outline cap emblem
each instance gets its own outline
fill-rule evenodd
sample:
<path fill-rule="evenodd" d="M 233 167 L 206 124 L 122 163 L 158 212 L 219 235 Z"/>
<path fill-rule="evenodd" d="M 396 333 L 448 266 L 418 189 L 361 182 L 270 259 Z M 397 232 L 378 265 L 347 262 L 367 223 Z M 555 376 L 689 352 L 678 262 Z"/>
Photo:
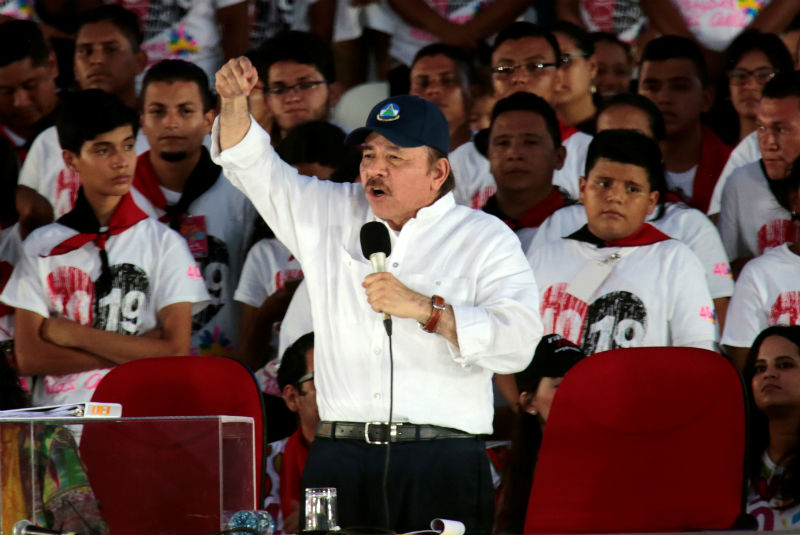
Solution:
<path fill-rule="evenodd" d="M 385 122 L 393 121 L 399 119 L 400 115 L 400 111 L 398 106 L 393 103 L 389 103 L 381 109 L 377 116 L 377 120 Z"/>

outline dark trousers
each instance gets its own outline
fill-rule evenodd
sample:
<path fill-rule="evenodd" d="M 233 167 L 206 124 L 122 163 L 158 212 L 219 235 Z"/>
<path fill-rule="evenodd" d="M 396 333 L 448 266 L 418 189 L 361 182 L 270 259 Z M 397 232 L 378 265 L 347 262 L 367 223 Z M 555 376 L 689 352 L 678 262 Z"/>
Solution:
<path fill-rule="evenodd" d="M 434 518 L 457 519 L 465 524 L 467 533 L 490 533 L 493 519 L 493 489 L 484 440 L 476 438 L 457 438 L 392 444 L 387 489 L 389 505 L 389 528 L 398 533 L 427 529 Z M 302 480 L 303 489 L 311 487 L 337 487 L 339 524 L 343 528 L 361 526 L 386 527 L 383 500 L 383 476 L 386 445 L 371 445 L 359 440 L 340 440 L 317 438 L 311 445 Z M 301 529 L 304 516 L 301 509 Z"/>

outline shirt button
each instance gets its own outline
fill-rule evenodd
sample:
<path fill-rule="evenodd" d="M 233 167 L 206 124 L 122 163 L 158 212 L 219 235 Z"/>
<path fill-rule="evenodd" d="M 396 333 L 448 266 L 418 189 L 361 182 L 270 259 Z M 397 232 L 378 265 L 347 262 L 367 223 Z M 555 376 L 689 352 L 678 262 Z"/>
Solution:
<path fill-rule="evenodd" d="M 376 355 L 380 355 L 381 353 L 381 348 L 376 347 L 376 348 L 373 349 L 373 353 Z"/>
<path fill-rule="evenodd" d="M 381 398 L 381 394 L 379 393 L 375 393 L 374 392 L 373 397 L 376 400 L 380 400 Z"/>
<path fill-rule="evenodd" d="M 395 268 L 398 268 L 399 267 L 399 263 L 395 262 L 391 265 Z"/>

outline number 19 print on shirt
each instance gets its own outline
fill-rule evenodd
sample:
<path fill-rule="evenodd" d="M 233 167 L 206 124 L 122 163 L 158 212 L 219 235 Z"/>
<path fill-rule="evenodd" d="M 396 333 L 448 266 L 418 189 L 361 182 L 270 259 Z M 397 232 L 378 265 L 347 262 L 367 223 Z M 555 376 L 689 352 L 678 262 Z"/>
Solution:
<path fill-rule="evenodd" d="M 600 248 L 574 239 L 567 239 L 545 244 L 529 252 L 529 258 L 541 295 L 540 308 L 545 333 L 557 333 L 579 345 L 587 355 L 618 348 L 680 345 L 711 346 L 717 337 L 713 304 L 701 263 L 687 246 L 675 240 L 666 240 L 644 246 L 631 247 L 593 291 L 590 284 L 581 291 L 592 291 L 590 298 L 585 300 L 567 292 L 570 284 L 590 275 L 581 272 L 588 262 L 603 262 L 616 251 L 612 248 Z"/>
<path fill-rule="evenodd" d="M 550 333 L 557 333 L 580 345 L 587 355 L 616 348 L 635 347 L 642 345 L 647 328 L 647 313 L 644 303 L 633 293 L 625 291 L 613 291 L 601 296 L 589 304 L 566 292 L 567 283 L 560 283 L 550 287 L 544 292 L 542 302 L 542 314 L 545 332 Z"/>

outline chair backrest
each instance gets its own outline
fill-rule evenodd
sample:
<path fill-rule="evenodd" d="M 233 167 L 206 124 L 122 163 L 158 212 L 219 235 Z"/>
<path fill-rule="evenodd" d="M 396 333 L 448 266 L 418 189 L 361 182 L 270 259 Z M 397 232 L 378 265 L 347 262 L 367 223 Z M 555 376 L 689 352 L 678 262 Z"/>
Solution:
<path fill-rule="evenodd" d="M 167 416 L 200 416 L 219 415 L 252 417 L 254 422 L 256 486 L 256 503 L 260 506 L 263 502 L 264 453 L 266 445 L 264 438 L 266 423 L 261 393 L 256 380 L 251 371 L 238 361 L 228 358 L 207 356 L 149 358 L 134 361 L 115 367 L 100 381 L 91 401 L 115 402 L 123 405 L 123 417 Z M 112 532 L 121 532 L 115 526 L 127 527 L 139 517 L 146 520 L 148 524 L 137 524 L 148 533 L 153 533 L 152 526 L 167 526 L 171 520 L 156 517 L 176 516 L 177 511 L 159 503 L 163 511 L 137 511 L 133 503 L 141 497 L 128 490 L 102 454 L 113 442 L 127 439 L 92 431 L 92 425 L 84 426 L 80 447 L 92 486 L 103 508 L 103 516 L 109 522 Z M 158 443 L 160 459 L 170 470 L 174 467 L 180 477 L 187 477 L 190 485 L 197 471 L 193 464 L 199 462 L 180 452 L 181 437 L 168 437 Z M 152 445 L 143 442 L 142 447 L 131 445 L 132 451 L 142 452 Z"/>
<path fill-rule="evenodd" d="M 708 529 L 730 529 L 742 511 L 746 424 L 746 406 L 741 379 L 732 364 L 718 353 L 694 348 L 662 347 L 619 349 L 596 354 L 578 363 L 561 382 L 549 415 L 539 455 L 526 516 L 525 533 L 669 532 Z"/>

